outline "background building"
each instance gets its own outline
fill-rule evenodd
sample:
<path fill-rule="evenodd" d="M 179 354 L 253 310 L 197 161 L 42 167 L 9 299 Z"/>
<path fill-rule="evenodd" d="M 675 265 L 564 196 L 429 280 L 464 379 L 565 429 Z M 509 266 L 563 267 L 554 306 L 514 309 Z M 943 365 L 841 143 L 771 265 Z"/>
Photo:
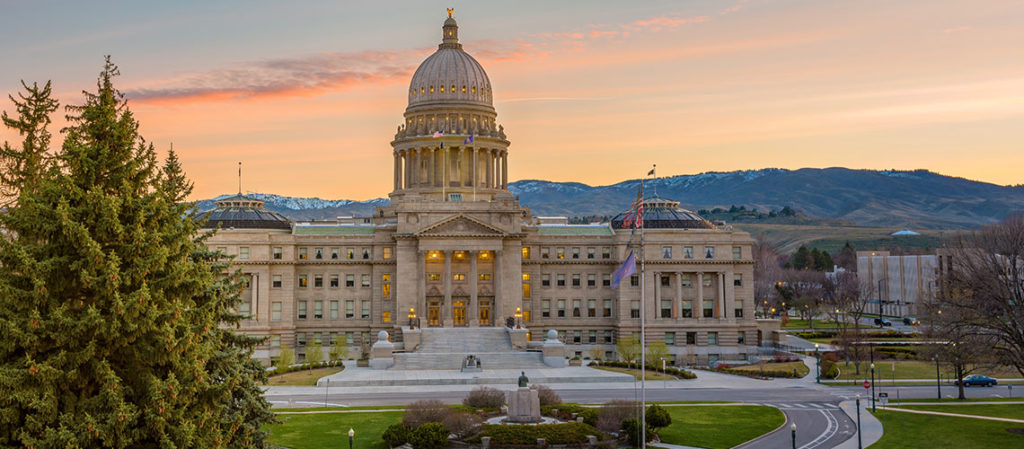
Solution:
<path fill-rule="evenodd" d="M 858 278 L 872 287 L 868 299 L 869 303 L 866 313 L 878 314 L 880 306 L 883 315 L 898 317 L 922 315 L 924 311 L 922 304 L 936 296 L 936 280 L 938 265 L 938 256 L 933 254 L 892 256 L 888 251 L 857 251 L 857 270 Z"/>

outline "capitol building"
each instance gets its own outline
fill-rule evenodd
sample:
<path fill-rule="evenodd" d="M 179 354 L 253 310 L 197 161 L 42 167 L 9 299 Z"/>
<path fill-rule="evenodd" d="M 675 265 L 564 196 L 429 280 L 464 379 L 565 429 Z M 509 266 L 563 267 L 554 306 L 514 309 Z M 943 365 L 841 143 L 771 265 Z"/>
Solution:
<path fill-rule="evenodd" d="M 309 343 L 320 342 L 325 348 L 342 338 L 354 357 L 365 351 L 383 329 L 398 346 L 411 323 L 422 329 L 449 328 L 452 338 L 476 328 L 503 328 L 517 322 L 528 329 L 527 340 L 540 341 L 554 329 L 570 357 L 616 359 L 615 342 L 640 332 L 641 315 L 645 316 L 647 341 L 664 340 L 670 352 L 668 363 L 702 365 L 721 360 L 745 360 L 756 353 L 761 340 L 770 338 L 768 324 L 755 319 L 752 246 L 750 235 L 711 223 L 672 200 L 656 197 L 644 198 L 644 249 L 646 268 L 612 289 L 613 273 L 640 243 L 632 228 L 623 228 L 624 213 L 607 223 L 575 225 L 563 217 L 535 217 L 508 189 L 508 165 L 514 157 L 513 137 L 498 123 L 491 83 L 483 67 L 460 45 L 457 21 L 449 16 L 444 22 L 439 48 L 421 63 L 409 83 L 404 119 L 390 143 L 393 162 L 393 188 L 388 206 L 379 207 L 372 217 L 345 218 L 324 222 L 299 222 L 265 209 L 261 201 L 241 194 L 218 200 L 205 226 L 220 229 L 206 244 L 231 256 L 247 282 L 239 312 L 250 317 L 241 323 L 242 333 L 270 338 L 254 355 L 268 364 L 283 344 L 294 347 L 301 360 Z M 641 282 L 647 297 L 641 310 Z"/>

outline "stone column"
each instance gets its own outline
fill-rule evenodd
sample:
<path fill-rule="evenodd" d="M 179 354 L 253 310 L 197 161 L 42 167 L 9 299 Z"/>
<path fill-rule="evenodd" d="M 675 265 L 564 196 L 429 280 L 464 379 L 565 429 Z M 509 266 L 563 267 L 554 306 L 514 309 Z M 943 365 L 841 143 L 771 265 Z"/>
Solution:
<path fill-rule="evenodd" d="M 451 288 L 452 276 L 451 261 L 453 254 L 453 250 L 444 250 L 444 303 L 442 307 L 443 312 L 442 313 L 443 318 L 442 320 L 443 326 L 449 327 L 452 326 L 452 301 Z"/>
<path fill-rule="evenodd" d="M 718 299 L 717 297 L 717 301 L 719 306 L 719 311 L 717 315 L 718 319 L 723 319 L 727 318 L 727 315 L 725 307 L 725 272 L 719 272 L 718 275 L 719 281 L 719 285 L 717 289 L 716 288 Z"/>
<path fill-rule="evenodd" d="M 486 159 L 485 178 L 486 188 L 493 188 L 493 174 L 492 176 L 493 168 L 493 161 L 492 152 L 489 148 L 486 151 Z"/>
<path fill-rule="evenodd" d="M 695 312 L 698 320 L 703 320 L 703 315 L 704 306 L 703 304 L 704 300 L 703 289 L 703 272 L 698 272 L 696 277 L 697 287 L 697 298 L 695 308 Z"/>
<path fill-rule="evenodd" d="M 432 187 L 436 187 L 436 162 L 435 158 L 436 150 L 432 148 L 429 148 L 427 157 L 428 161 L 427 173 L 428 181 L 428 185 Z"/>
<path fill-rule="evenodd" d="M 410 165 L 411 167 L 411 157 L 410 150 L 404 150 L 404 187 L 409 188 L 412 183 Z"/>
<path fill-rule="evenodd" d="M 681 318 L 682 306 L 683 299 L 682 290 L 682 282 L 683 272 L 676 272 L 676 291 L 675 298 L 673 304 L 673 318 Z"/>
<path fill-rule="evenodd" d="M 726 313 L 723 315 L 728 318 L 735 318 L 733 310 L 735 307 L 735 287 L 733 283 L 734 271 L 730 269 L 725 272 L 725 283 L 724 287 L 725 291 L 725 297 L 724 302 Z"/>
<path fill-rule="evenodd" d="M 420 320 L 422 324 L 430 325 L 427 321 L 426 292 L 426 277 L 425 267 L 426 251 L 421 250 L 417 250 L 417 274 L 418 278 L 416 296 L 413 300 L 412 303 L 416 309 L 417 316 L 422 318 Z"/>
<path fill-rule="evenodd" d="M 400 177 L 401 169 L 401 162 L 397 153 L 394 153 L 394 190 L 399 190 L 401 187 Z"/>
<path fill-rule="evenodd" d="M 503 310 L 501 306 L 503 302 L 503 295 L 502 289 L 503 285 L 502 262 L 503 251 L 499 250 L 496 250 L 493 260 L 493 266 L 494 268 L 492 276 L 494 288 L 494 303 L 492 306 L 492 319 L 504 326 L 504 321 Z"/>
<path fill-rule="evenodd" d="M 462 156 L 463 154 L 463 150 L 462 146 L 457 148 L 452 148 L 452 158 L 454 163 L 455 177 L 455 183 L 454 187 L 459 187 L 463 186 L 464 173 L 462 169 L 463 163 L 464 161 Z"/>
<path fill-rule="evenodd" d="M 502 153 L 501 168 L 502 166 L 502 189 L 506 191 L 508 187 L 507 170 L 507 151 Z"/>
<path fill-rule="evenodd" d="M 476 172 L 477 168 L 477 150 L 474 148 L 470 148 L 469 150 L 472 155 L 470 162 L 470 166 L 469 175 L 470 185 L 474 187 L 478 187 Z"/>
<path fill-rule="evenodd" d="M 654 272 L 654 301 L 655 305 L 653 309 L 655 311 L 654 318 L 661 319 L 660 309 L 661 311 L 660 298 L 661 300 L 660 278 L 661 272 Z"/>
<path fill-rule="evenodd" d="M 474 250 L 470 252 L 470 303 L 468 309 L 468 321 L 470 326 L 480 326 L 478 308 L 478 271 L 477 262 L 479 251 Z"/>

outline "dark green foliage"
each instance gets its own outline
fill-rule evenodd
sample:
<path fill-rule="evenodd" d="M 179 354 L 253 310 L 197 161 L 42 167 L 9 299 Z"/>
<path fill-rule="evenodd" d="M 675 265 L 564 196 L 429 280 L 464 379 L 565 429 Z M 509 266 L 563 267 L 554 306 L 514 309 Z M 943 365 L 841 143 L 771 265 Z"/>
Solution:
<path fill-rule="evenodd" d="M 667 410 L 656 404 L 654 404 L 647 408 L 645 415 L 646 421 L 649 426 L 656 429 L 667 427 L 671 424 L 672 420 Z"/>
<path fill-rule="evenodd" d="M 470 391 L 463 400 L 463 404 L 470 407 L 485 409 L 500 409 L 505 403 L 505 393 L 494 388 L 483 386 L 479 386 Z"/>
<path fill-rule="evenodd" d="M 584 423 L 593 426 L 597 426 L 597 409 L 590 407 L 584 407 L 574 404 L 562 404 L 553 405 L 542 405 L 541 408 L 542 415 L 552 417 L 564 421 L 569 421 L 573 419 L 572 415 L 574 414 L 584 419 Z"/>
<path fill-rule="evenodd" d="M 21 190 L 16 204 L 0 216 L 0 227 L 7 231 L 0 241 L 0 330 L 0 447 L 262 447 L 265 437 L 262 427 L 274 419 L 258 385 L 266 376 L 262 366 L 251 358 L 252 349 L 260 340 L 233 333 L 241 317 L 233 312 L 242 284 L 238 273 L 202 244 L 207 237 L 192 216 L 192 205 L 184 202 L 192 190 L 173 152 L 161 168 L 154 151 L 138 134 L 138 125 L 112 81 L 118 70 L 108 59 L 94 93 L 85 93 L 85 105 L 71 107 L 61 152 L 45 160 L 33 187 Z"/>
<path fill-rule="evenodd" d="M 836 363 L 830 360 L 823 358 L 820 363 L 820 377 L 823 379 L 833 379 L 839 376 L 840 372 L 838 367 Z"/>
<path fill-rule="evenodd" d="M 389 425 L 382 434 L 382 438 L 389 447 L 397 447 L 409 441 L 410 433 L 409 428 L 400 423 Z"/>
<path fill-rule="evenodd" d="M 409 436 L 408 441 L 414 449 L 440 449 L 445 447 L 448 442 L 449 431 L 440 423 L 434 422 L 429 422 L 416 427 Z"/>
<path fill-rule="evenodd" d="M 284 367 L 276 367 L 271 371 L 268 372 L 269 375 L 278 375 L 303 370 L 309 370 L 330 367 L 338 367 L 344 370 L 343 360 L 332 360 L 330 361 L 322 361 L 315 364 L 307 363 L 292 365 L 286 368 Z"/>
<path fill-rule="evenodd" d="M 12 95 L 8 96 L 15 106 L 18 115 L 14 117 L 9 116 L 6 111 L 0 114 L 0 119 L 5 127 L 15 130 L 23 138 L 20 148 L 11 147 L 7 142 L 0 146 L 0 207 L 6 207 L 17 199 L 22 190 L 33 191 L 47 168 L 51 134 L 48 129 L 51 119 L 50 115 L 58 108 L 58 102 L 51 98 L 52 90 L 49 80 L 41 89 L 36 82 L 31 87 L 22 80 L 26 94 L 19 94 L 18 100 Z"/>
<path fill-rule="evenodd" d="M 627 418 L 622 423 L 622 428 L 626 436 L 627 441 L 635 447 L 642 447 L 646 445 L 640 444 L 641 438 L 641 422 L 634 418 Z M 644 436 L 645 443 L 652 441 L 656 435 L 650 425 L 646 426 L 646 433 Z"/>
<path fill-rule="evenodd" d="M 585 443 L 588 435 L 596 437 L 600 440 L 604 438 L 604 434 L 588 424 L 582 423 L 566 423 L 564 424 L 546 424 L 530 426 L 483 425 L 483 435 L 491 438 L 493 443 L 502 444 L 536 444 L 537 438 L 544 438 L 548 444 L 574 444 Z"/>
<path fill-rule="evenodd" d="M 664 371 L 665 374 L 674 376 L 683 379 L 694 379 L 698 376 L 687 370 L 668 366 Z M 631 364 L 626 362 L 612 361 L 601 361 L 599 365 L 611 367 L 639 369 L 639 364 Z M 650 371 L 663 372 L 662 367 L 651 364 L 647 364 L 646 369 Z"/>

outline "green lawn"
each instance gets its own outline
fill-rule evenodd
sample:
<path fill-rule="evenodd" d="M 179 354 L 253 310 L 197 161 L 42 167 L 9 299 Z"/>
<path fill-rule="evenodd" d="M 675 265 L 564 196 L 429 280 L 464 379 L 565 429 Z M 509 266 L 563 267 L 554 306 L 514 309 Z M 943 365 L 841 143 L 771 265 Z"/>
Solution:
<path fill-rule="evenodd" d="M 638 369 L 621 368 L 615 367 L 597 366 L 593 368 L 602 370 L 626 374 L 634 376 L 638 381 L 640 378 L 640 370 Z M 666 375 L 656 371 L 646 370 L 644 376 L 646 380 L 678 380 L 678 378 L 670 375 Z"/>
<path fill-rule="evenodd" d="M 775 408 L 763 406 L 747 406 L 698 406 L 666 407 L 672 418 L 672 424 L 667 428 L 660 431 L 661 440 L 667 443 L 713 449 L 732 447 L 772 431 L 784 423 L 785 418 L 782 412 Z"/>
<path fill-rule="evenodd" d="M 329 368 L 321 368 L 310 370 L 301 370 L 269 377 L 266 385 L 275 386 L 315 386 L 317 380 L 323 377 L 339 372 L 344 368 L 338 367 L 331 367 Z"/>
<path fill-rule="evenodd" d="M 282 423 L 269 426 L 270 438 L 271 443 L 294 449 L 348 449 L 347 433 L 350 428 L 355 431 L 355 446 L 364 449 L 388 449 L 381 436 L 388 425 L 401 422 L 403 411 L 394 412 L 334 413 L 304 414 L 279 414 L 278 419 Z"/>
<path fill-rule="evenodd" d="M 811 325 L 809 320 L 799 319 L 789 319 L 785 326 L 781 327 L 784 329 L 810 329 Z M 813 322 L 813 329 L 818 330 L 835 330 L 836 326 L 835 322 L 831 320 L 814 319 Z"/>
<path fill-rule="evenodd" d="M 992 405 L 985 404 L 980 405 L 915 405 L 901 406 L 900 408 L 915 410 L 923 410 L 962 414 L 1017 419 L 1024 420 L 1024 405 L 1018 404 Z"/>
<path fill-rule="evenodd" d="M 1007 429 L 1014 428 L 1024 428 L 1024 424 L 1019 424 L 968 418 L 960 418 L 924 415 L 879 410 L 875 415 L 882 423 L 884 428 L 884 435 L 871 449 L 897 448 L 902 449 L 959 449 L 1024 447 L 1024 435 L 1011 434 Z"/>
<path fill-rule="evenodd" d="M 925 379 L 934 381 L 936 375 L 935 364 L 929 361 L 909 360 L 896 360 L 895 365 L 895 379 Z M 837 380 L 851 381 L 862 381 L 870 378 L 870 362 L 864 362 L 860 363 L 860 374 L 855 374 L 855 368 L 852 362 L 847 366 L 846 362 L 841 361 L 836 363 L 842 373 Z M 894 373 L 892 369 L 894 361 L 888 360 L 876 361 L 876 380 L 884 385 L 886 380 L 891 380 Z M 1021 376 L 1016 371 L 1008 368 L 1000 368 L 991 370 L 984 370 L 984 374 L 992 376 L 998 379 L 1007 377 L 1016 378 Z M 946 365 L 940 365 L 940 372 L 943 384 L 948 384 L 954 376 L 952 368 Z"/>
<path fill-rule="evenodd" d="M 811 372 L 811 368 L 807 367 L 802 361 L 795 361 L 797 362 L 774 363 L 765 363 L 763 367 L 765 371 L 777 371 L 792 372 L 795 368 L 799 377 L 803 377 Z M 729 371 L 737 371 L 752 372 L 756 373 L 760 372 L 762 368 L 760 364 L 751 364 L 730 368 Z"/>

